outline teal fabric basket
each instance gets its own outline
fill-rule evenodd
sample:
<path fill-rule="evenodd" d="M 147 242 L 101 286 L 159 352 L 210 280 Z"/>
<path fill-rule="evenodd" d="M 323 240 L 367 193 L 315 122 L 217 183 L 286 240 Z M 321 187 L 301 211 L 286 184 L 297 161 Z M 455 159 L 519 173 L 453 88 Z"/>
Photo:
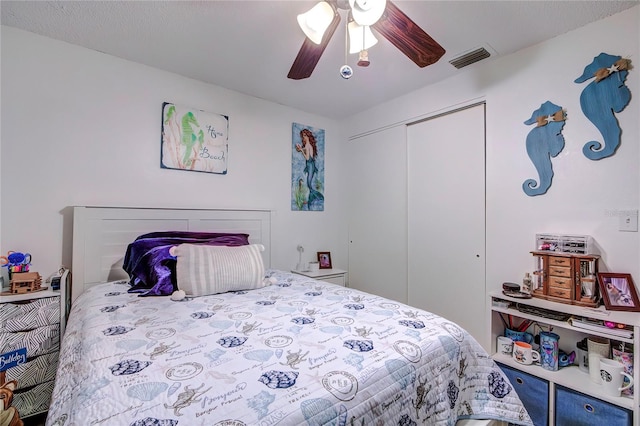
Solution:
<path fill-rule="evenodd" d="M 497 363 L 508 378 L 517 394 L 527 410 L 535 426 L 548 426 L 549 414 L 548 398 L 549 392 L 549 382 L 545 380 L 505 365 L 500 363 Z"/>
<path fill-rule="evenodd" d="M 556 404 L 555 415 L 555 424 L 558 426 L 599 426 L 603 425 L 612 426 L 631 426 L 633 415 L 632 411 L 626 409 L 561 386 L 556 386 L 555 397 Z"/>

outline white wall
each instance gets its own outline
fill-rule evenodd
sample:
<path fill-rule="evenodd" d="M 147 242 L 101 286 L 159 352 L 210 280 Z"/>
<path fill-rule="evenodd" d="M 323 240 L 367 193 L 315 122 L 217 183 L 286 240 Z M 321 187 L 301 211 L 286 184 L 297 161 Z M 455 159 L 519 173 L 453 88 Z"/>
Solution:
<path fill-rule="evenodd" d="M 343 183 L 347 172 L 342 153 L 344 146 L 340 125 L 334 121 L 86 49 L 3 26 L 2 30 L 2 82 L 1 231 L 0 252 L 11 250 L 30 252 L 33 256 L 33 268 L 45 277 L 63 264 L 69 265 L 71 257 L 71 229 L 70 206 L 85 205 L 152 207 L 269 209 L 274 211 L 272 230 L 272 266 L 281 269 L 294 268 L 298 259 L 297 244 L 304 244 L 306 261 L 313 260 L 316 251 L 331 251 L 334 267 L 347 268 L 347 232 Z M 228 175 L 222 175 L 160 169 L 160 129 L 162 104 L 166 101 L 230 116 Z M 326 129 L 325 212 L 292 212 L 290 208 L 291 141 L 292 121 Z"/>
<path fill-rule="evenodd" d="M 498 290 L 503 281 L 520 282 L 525 272 L 532 269 L 533 261 L 529 251 L 533 249 L 535 234 L 542 232 L 592 235 L 602 249 L 601 270 L 631 273 L 638 288 L 640 281 L 640 238 L 638 232 L 619 232 L 616 211 L 638 209 L 640 192 L 640 144 L 639 115 L 640 83 L 638 63 L 640 59 L 640 5 L 626 11 L 508 56 L 470 66 L 452 78 L 375 107 L 349 119 L 345 134 L 351 139 L 391 126 L 396 126 L 480 100 L 486 101 L 487 109 L 486 135 L 487 235 L 487 268 L 486 283 L 488 290 Z M 623 56 L 636 62 L 636 68 L 630 71 L 626 83 L 632 93 L 631 103 L 617 117 L 623 130 L 622 143 L 614 156 L 600 161 L 589 161 L 582 153 L 582 147 L 589 140 L 602 139 L 596 128 L 583 116 L 579 102 L 580 93 L 586 85 L 573 82 L 600 52 Z M 540 105 L 547 100 L 565 107 L 568 117 L 563 132 L 566 142 L 564 150 L 552 160 L 555 174 L 552 185 L 546 195 L 530 197 L 522 191 L 522 183 L 529 178 L 539 178 L 526 152 L 525 141 L 531 127 L 523 124 Z M 399 188 L 380 187 L 380 193 L 394 192 Z M 479 277 L 477 285 L 484 285 L 484 277 Z M 379 173 L 378 169 L 372 168 L 370 173 Z"/>

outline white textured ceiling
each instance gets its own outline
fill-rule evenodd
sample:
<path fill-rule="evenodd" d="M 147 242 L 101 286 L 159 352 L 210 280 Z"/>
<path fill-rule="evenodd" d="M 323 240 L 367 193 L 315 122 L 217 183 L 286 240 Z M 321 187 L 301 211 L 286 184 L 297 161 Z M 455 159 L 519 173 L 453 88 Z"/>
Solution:
<path fill-rule="evenodd" d="M 493 54 L 487 61 L 538 43 L 639 4 L 638 0 L 630 1 L 393 1 L 396 5 L 448 51 L 438 63 L 421 69 L 380 36 L 380 42 L 369 51 L 371 65 L 367 68 L 356 67 L 357 56 L 350 55 L 348 63 L 354 68 L 354 77 L 344 81 L 337 72 L 345 60 L 344 10 L 341 23 L 311 77 L 305 80 L 294 81 L 285 77 L 305 37 L 296 22 L 296 15 L 311 9 L 315 1 L 61 1 L 11 1 L 1 0 L 1 25 L 15 27 L 206 82 L 313 113 L 340 119 L 379 103 L 465 71 L 455 68 L 447 61 L 482 45 Z"/>

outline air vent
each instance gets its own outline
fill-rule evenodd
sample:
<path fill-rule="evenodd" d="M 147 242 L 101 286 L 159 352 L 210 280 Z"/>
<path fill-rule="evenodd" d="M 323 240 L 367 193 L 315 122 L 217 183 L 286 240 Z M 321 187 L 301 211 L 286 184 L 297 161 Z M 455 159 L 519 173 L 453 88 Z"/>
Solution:
<path fill-rule="evenodd" d="M 490 53 L 483 47 L 481 47 L 449 61 L 453 66 L 459 69 L 467 66 L 484 59 L 490 57 Z"/>

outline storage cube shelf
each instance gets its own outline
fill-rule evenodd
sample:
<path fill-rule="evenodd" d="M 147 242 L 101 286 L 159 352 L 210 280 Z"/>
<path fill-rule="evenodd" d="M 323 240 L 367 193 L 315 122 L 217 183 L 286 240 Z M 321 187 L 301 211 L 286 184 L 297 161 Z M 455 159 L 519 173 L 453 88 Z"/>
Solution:
<path fill-rule="evenodd" d="M 588 336 L 599 336 L 634 345 L 634 365 L 640 365 L 640 314 L 634 312 L 608 311 L 602 307 L 596 308 L 573 305 L 536 298 L 522 299 L 508 297 L 499 292 L 490 293 L 490 321 L 492 344 L 490 352 L 495 361 L 506 371 L 512 370 L 548 382 L 548 425 L 553 426 L 557 425 L 578 424 L 582 426 L 607 424 L 640 426 L 640 375 L 636 366 L 634 377 L 634 386 L 636 390 L 632 398 L 625 396 L 616 397 L 605 395 L 600 384 L 591 381 L 589 374 L 580 370 L 577 365 L 561 368 L 557 371 L 549 371 L 536 364 L 526 365 L 517 363 L 509 356 L 497 353 L 496 338 L 504 334 L 504 324 L 499 314 L 510 315 L 518 322 L 526 319 L 539 323 L 547 330 L 552 326 L 553 332 L 560 335 L 559 348 L 567 353 L 576 350 L 576 343 Z M 589 330 L 571 325 L 570 321 L 562 321 L 527 312 L 522 312 L 515 307 L 522 306 L 545 309 L 573 316 L 613 322 L 630 326 L 632 330 L 632 337 L 618 337 L 604 330 Z M 585 396 L 593 399 L 598 408 L 598 412 L 614 413 L 606 423 L 601 422 L 602 417 L 594 415 L 583 417 L 594 421 L 575 423 L 575 417 L 570 423 L 565 411 L 561 415 L 558 410 L 565 410 L 564 403 L 570 400 L 574 403 Z M 506 307 L 504 302 L 508 302 L 510 306 Z"/>

